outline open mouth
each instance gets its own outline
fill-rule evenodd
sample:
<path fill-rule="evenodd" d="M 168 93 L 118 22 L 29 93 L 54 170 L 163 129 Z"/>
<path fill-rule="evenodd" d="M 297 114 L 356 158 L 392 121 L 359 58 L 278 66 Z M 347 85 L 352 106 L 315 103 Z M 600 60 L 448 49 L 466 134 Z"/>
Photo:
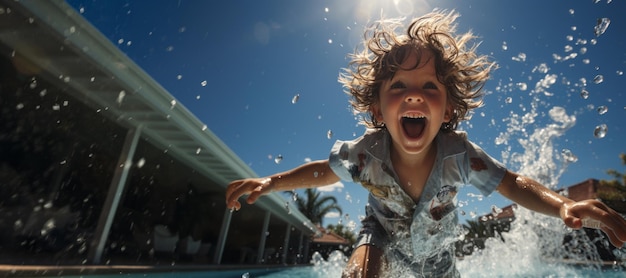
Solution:
<path fill-rule="evenodd" d="M 402 117 L 401 119 L 401 123 L 405 133 L 409 138 L 415 139 L 420 137 L 424 130 L 426 123 L 426 118 L 424 117 Z"/>

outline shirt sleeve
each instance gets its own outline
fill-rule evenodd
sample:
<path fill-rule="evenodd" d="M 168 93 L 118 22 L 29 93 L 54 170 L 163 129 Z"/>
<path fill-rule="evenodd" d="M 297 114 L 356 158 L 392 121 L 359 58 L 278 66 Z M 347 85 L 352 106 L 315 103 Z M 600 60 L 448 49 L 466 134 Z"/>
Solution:
<path fill-rule="evenodd" d="M 469 183 L 475 186 L 483 195 L 490 195 L 501 182 L 507 170 L 505 166 L 501 163 L 487 154 L 482 148 L 470 141 L 466 141 L 467 159 L 468 159 L 467 164 L 468 168 L 467 170 Z"/>
<path fill-rule="evenodd" d="M 350 173 L 349 169 L 350 167 L 350 161 L 348 160 L 350 152 L 350 143 L 345 141 L 337 140 L 333 146 L 330 152 L 330 156 L 328 158 L 328 163 L 335 174 L 344 181 L 353 181 L 354 179 Z"/>
<path fill-rule="evenodd" d="M 368 130 L 365 134 L 351 141 L 336 141 L 330 152 L 329 159 L 329 164 L 334 173 L 344 181 L 356 182 L 360 182 L 365 166 L 371 158 L 373 146 L 382 146 L 381 141 L 381 133 L 374 130 Z"/>

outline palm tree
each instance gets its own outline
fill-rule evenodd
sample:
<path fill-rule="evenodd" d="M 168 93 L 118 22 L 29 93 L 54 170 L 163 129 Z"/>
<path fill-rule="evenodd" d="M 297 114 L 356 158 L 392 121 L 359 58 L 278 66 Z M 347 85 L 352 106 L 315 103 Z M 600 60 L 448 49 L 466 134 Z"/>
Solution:
<path fill-rule="evenodd" d="M 305 191 L 306 198 L 298 197 L 300 198 L 294 198 L 298 196 L 295 191 L 286 191 L 286 193 L 291 195 L 295 202 L 300 212 L 301 212 L 315 224 L 321 226 L 322 226 L 323 219 L 326 214 L 332 211 L 336 211 L 342 214 L 342 209 L 337 203 L 337 199 L 332 196 L 321 196 L 320 192 L 313 188 L 307 188 Z"/>

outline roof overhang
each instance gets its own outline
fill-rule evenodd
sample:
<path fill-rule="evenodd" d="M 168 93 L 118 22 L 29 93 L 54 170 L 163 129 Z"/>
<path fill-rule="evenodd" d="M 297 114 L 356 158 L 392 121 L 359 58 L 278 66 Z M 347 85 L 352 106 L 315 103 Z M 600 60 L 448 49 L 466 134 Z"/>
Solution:
<path fill-rule="evenodd" d="M 258 176 L 203 123 L 136 64 L 70 6 L 62 0 L 39 1 L 35 0 L 1 1 L 0 42 L 6 49 L 12 49 L 14 59 L 20 59 L 27 69 L 39 71 L 53 82 L 61 83 L 65 86 L 71 88 L 68 92 L 87 105 L 96 109 L 119 124 L 128 128 L 141 128 L 142 136 L 154 145 L 165 150 L 171 155 L 224 188 L 232 180 Z M 256 204 L 308 234 L 319 233 L 317 228 L 293 206 L 289 209 L 285 209 L 285 200 L 276 192 L 260 198 Z"/>

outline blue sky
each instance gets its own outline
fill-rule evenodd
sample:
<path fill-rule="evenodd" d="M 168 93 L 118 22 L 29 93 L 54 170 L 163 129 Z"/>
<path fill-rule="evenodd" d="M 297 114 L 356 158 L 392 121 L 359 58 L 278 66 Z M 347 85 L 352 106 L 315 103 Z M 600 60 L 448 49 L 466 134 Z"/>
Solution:
<path fill-rule="evenodd" d="M 606 169 L 624 170 L 618 155 L 626 150 L 624 142 L 626 111 L 623 88 L 626 68 L 626 20 L 623 16 L 626 5 L 623 1 L 411 1 L 287 1 L 193 1 L 69 0 L 70 4 L 204 123 L 260 176 L 291 169 L 308 160 L 326 159 L 335 139 L 348 140 L 362 134 L 363 130 L 350 110 L 348 99 L 337 80 L 340 69 L 347 65 L 347 54 L 352 53 L 360 41 L 364 26 L 381 17 L 416 17 L 435 8 L 454 9 L 461 14 L 458 23 L 460 32 L 471 30 L 483 41 L 477 50 L 492 57 L 500 66 L 486 86 L 485 106 L 476 110 L 471 121 L 461 125 L 471 139 L 513 170 L 535 174 L 549 166 L 566 170 L 559 174 L 558 170 L 542 181 L 559 187 L 571 185 L 589 178 L 607 179 Z M 324 191 L 337 197 L 347 216 L 326 218 L 325 224 L 354 221 L 364 214 L 366 191 L 357 184 L 343 183 Z M 496 194 L 484 199 L 470 188 L 459 197 L 463 219 L 489 212 L 492 205 L 503 206 L 511 203 Z M 611 22 L 605 32 L 597 37 L 593 32 L 599 18 L 608 18 Z M 594 137 L 595 127 L 604 124 L 609 128 L 603 139 Z M 578 157 L 576 162 L 566 163 L 563 149 Z M 565 124 L 554 120 L 566 113 Z M 609 109 L 603 115 L 597 111 L 602 105 Z M 536 139 L 530 140 L 536 131 L 543 131 Z M 588 98 L 580 97 L 583 89 L 588 92 Z M 560 135 L 546 140 L 549 132 Z M 594 82 L 595 76 L 602 76 L 602 82 Z M 278 163 L 273 159 L 280 155 L 284 158 Z M 296 94 L 300 99 L 291 103 Z M 574 124 L 564 132 L 564 126 Z"/>

